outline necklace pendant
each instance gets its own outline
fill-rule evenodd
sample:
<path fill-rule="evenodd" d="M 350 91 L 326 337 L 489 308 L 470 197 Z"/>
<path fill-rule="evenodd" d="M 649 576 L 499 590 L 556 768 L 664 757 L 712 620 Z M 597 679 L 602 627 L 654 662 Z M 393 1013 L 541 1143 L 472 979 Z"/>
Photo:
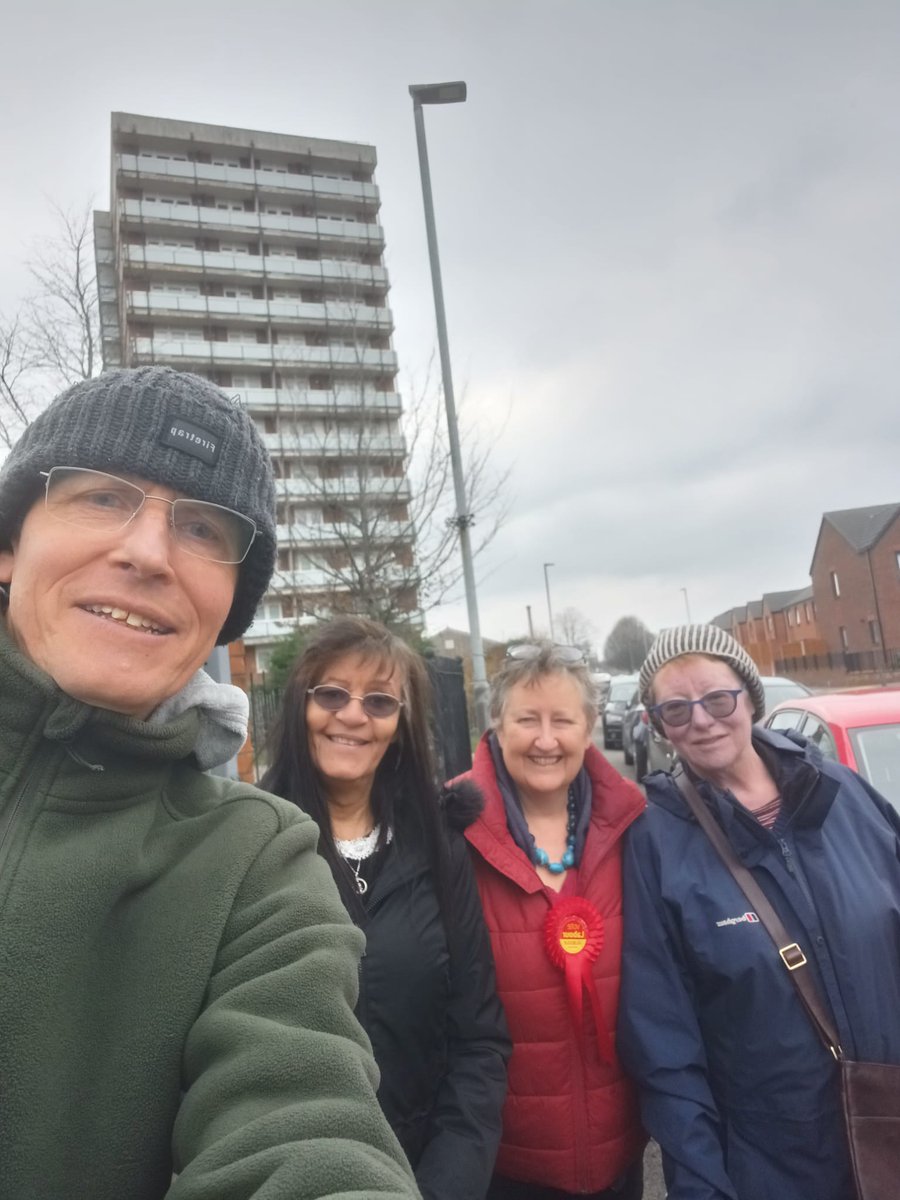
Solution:
<path fill-rule="evenodd" d="M 368 882 L 362 877 L 357 874 L 356 880 L 358 891 L 360 895 L 366 894 L 368 890 Z"/>

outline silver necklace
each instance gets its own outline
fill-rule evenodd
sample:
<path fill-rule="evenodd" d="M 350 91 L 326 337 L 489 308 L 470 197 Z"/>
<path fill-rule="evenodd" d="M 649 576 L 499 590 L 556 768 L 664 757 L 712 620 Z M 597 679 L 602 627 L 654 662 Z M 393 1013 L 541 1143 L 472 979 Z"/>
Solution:
<path fill-rule="evenodd" d="M 362 837 L 353 839 L 335 839 L 336 846 L 340 854 L 348 864 L 354 876 L 358 893 L 362 895 L 367 893 L 369 885 L 365 878 L 360 875 L 361 864 L 374 853 L 378 842 L 380 826 L 376 825 L 368 834 Z M 392 839 L 392 830 L 389 829 L 386 840 L 389 844 Z M 355 866 L 353 860 L 357 861 Z"/>
<path fill-rule="evenodd" d="M 360 895 L 364 895 L 368 890 L 368 884 L 364 877 L 359 874 L 359 869 L 362 863 L 363 859 L 358 859 L 355 866 L 351 860 L 345 859 L 350 867 L 354 875 L 358 892 Z"/>

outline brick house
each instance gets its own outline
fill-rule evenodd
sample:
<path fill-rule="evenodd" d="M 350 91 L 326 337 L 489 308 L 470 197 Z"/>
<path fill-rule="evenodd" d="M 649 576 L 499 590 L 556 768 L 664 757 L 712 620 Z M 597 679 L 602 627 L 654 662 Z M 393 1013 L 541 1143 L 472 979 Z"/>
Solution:
<path fill-rule="evenodd" d="M 766 639 L 783 645 L 815 641 L 818 647 L 819 639 L 812 585 L 803 588 L 764 594 L 762 600 Z M 798 649 L 796 653 L 807 653 L 807 649 Z"/>
<path fill-rule="evenodd" d="M 900 503 L 829 512 L 823 515 L 810 569 L 818 627 L 832 654 L 857 654 L 868 652 L 876 663 L 900 658 Z"/>

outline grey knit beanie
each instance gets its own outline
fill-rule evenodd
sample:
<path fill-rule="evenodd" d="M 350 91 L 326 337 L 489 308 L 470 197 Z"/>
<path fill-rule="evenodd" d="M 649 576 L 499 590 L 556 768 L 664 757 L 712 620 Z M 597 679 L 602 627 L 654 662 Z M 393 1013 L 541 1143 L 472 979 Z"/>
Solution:
<path fill-rule="evenodd" d="M 674 627 L 661 632 L 655 639 L 640 670 L 639 689 L 641 702 L 648 708 L 652 702 L 651 688 L 654 677 L 665 664 L 685 655 L 698 654 L 723 660 L 729 664 L 745 684 L 753 706 L 753 721 L 761 720 L 765 712 L 765 693 L 756 665 L 742 646 L 726 631 L 715 625 L 696 624 Z"/>
<path fill-rule="evenodd" d="M 27 427 L 0 469 L 0 549 L 9 547 L 29 509 L 40 494 L 44 482 L 38 473 L 59 465 L 138 475 L 192 497 L 234 509 L 256 522 L 257 533 L 246 559 L 241 565 L 232 607 L 216 642 L 223 645 L 240 637 L 249 625 L 274 571 L 276 549 L 274 481 L 270 458 L 249 415 L 216 386 L 201 377 L 159 366 L 107 371 L 96 378 L 78 383 L 59 396 Z"/>

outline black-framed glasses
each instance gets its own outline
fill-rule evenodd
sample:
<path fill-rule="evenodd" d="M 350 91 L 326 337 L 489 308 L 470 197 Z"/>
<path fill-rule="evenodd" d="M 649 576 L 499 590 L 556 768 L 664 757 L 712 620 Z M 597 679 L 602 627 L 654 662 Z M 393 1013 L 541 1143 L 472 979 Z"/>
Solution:
<path fill-rule="evenodd" d="M 550 646 L 530 643 L 519 643 L 508 648 L 506 653 L 508 658 L 521 661 L 527 661 L 536 659 L 549 648 L 558 661 L 572 664 L 584 661 L 584 653 L 579 647 L 554 643 Z"/>
<path fill-rule="evenodd" d="M 116 532 L 126 527 L 139 513 L 147 500 L 159 500 L 171 507 L 170 525 L 175 542 L 189 554 L 213 562 L 236 565 L 244 561 L 256 536 L 257 526 L 253 520 L 234 510 L 209 502 L 185 498 L 169 499 L 146 492 L 136 484 L 107 473 L 79 467 L 56 467 L 39 473 L 45 478 L 45 507 L 50 517 L 72 526 L 101 533 Z"/>
<path fill-rule="evenodd" d="M 353 695 L 345 688 L 335 685 L 319 685 L 308 690 L 307 694 L 323 709 L 329 712 L 337 712 L 343 709 L 354 699 L 359 701 L 365 714 L 375 719 L 392 717 L 405 703 L 389 693 L 373 692 L 362 695 Z"/>
<path fill-rule="evenodd" d="M 648 711 L 658 717 L 663 723 L 672 727 L 684 726 L 690 723 L 693 715 L 694 706 L 699 705 L 713 718 L 720 719 L 732 715 L 736 709 L 738 698 L 745 688 L 717 689 L 706 694 L 698 699 L 692 700 L 677 698 L 650 706 Z"/>

